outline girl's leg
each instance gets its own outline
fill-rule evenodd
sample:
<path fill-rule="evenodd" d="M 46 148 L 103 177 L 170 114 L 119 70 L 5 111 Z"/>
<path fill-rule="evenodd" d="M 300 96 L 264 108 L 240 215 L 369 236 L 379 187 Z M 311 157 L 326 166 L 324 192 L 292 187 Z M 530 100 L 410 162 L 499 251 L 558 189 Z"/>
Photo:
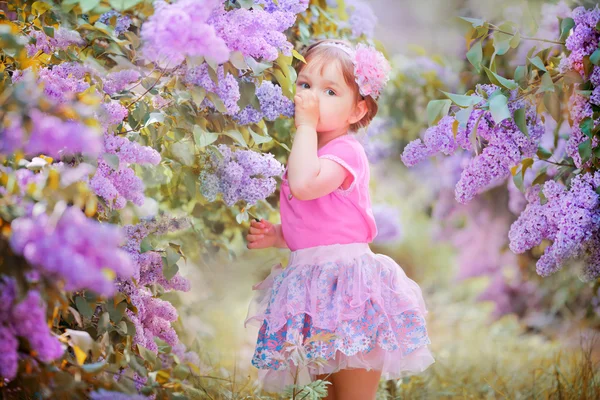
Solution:
<path fill-rule="evenodd" d="M 342 400 L 375 400 L 376 394 L 381 375 L 381 371 L 376 370 L 356 369 L 344 369 L 332 374 L 335 391 L 335 398 Z"/>
<path fill-rule="evenodd" d="M 336 395 L 333 386 L 333 384 L 329 384 L 328 386 L 327 384 L 328 392 L 328 393 L 326 397 L 321 400 L 336 400 Z M 320 375 L 317 375 L 315 380 L 325 380 L 331 382 L 332 382 L 332 378 L 333 374 L 324 374 Z"/>

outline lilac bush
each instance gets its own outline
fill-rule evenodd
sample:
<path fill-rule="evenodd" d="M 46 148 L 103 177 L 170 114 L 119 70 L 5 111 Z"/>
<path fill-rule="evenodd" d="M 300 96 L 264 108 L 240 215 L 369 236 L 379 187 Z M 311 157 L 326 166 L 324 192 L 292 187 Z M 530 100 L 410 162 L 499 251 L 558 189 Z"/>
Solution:
<path fill-rule="evenodd" d="M 284 167 L 270 154 L 262 154 L 249 150 L 237 150 L 233 151 L 228 147 L 222 144 L 217 147 L 223 158 L 219 159 L 213 151 L 209 158 L 209 168 L 203 171 L 200 177 L 202 194 L 210 201 L 215 201 L 218 194 L 222 195 L 223 200 L 229 207 L 242 200 L 252 206 L 259 200 L 265 199 L 276 190 L 276 182 L 274 178 L 283 175 Z"/>

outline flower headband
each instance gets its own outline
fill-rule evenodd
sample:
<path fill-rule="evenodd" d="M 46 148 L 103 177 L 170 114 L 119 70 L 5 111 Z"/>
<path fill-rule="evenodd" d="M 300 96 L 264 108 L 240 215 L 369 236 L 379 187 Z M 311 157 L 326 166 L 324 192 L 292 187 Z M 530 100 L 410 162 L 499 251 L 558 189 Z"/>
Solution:
<path fill-rule="evenodd" d="M 324 42 L 319 45 L 324 46 L 335 47 L 340 49 L 349 55 L 354 65 L 354 70 L 355 80 L 359 87 L 360 94 L 364 97 L 369 95 L 374 99 L 378 98 L 389 79 L 389 73 L 391 68 L 389 63 L 382 53 L 377 50 L 372 46 L 368 46 L 361 43 L 354 49 L 345 44 L 337 42 Z"/>

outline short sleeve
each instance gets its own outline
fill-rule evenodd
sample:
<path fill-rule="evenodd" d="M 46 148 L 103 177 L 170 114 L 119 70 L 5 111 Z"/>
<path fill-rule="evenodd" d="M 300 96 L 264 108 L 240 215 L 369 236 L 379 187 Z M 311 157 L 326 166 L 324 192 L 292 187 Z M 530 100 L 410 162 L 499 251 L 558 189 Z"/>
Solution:
<path fill-rule="evenodd" d="M 336 162 L 345 168 L 353 177 L 352 181 L 349 187 L 345 189 L 340 188 L 336 189 L 343 194 L 349 194 L 355 187 L 362 174 L 362 159 L 359 148 L 360 144 L 345 140 L 336 139 L 322 148 L 323 152 L 319 154 L 319 158 L 329 159 Z"/>

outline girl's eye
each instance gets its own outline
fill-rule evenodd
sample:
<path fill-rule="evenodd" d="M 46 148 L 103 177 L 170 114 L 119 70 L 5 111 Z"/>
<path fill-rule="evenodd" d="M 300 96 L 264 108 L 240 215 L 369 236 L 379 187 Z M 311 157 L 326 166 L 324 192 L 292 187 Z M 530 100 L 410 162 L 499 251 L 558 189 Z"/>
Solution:
<path fill-rule="evenodd" d="M 335 96 L 336 94 L 333 90 L 329 89 L 328 88 L 327 93 L 330 96 Z"/>
<path fill-rule="evenodd" d="M 310 87 L 307 83 L 300 83 L 300 87 L 307 89 L 311 88 Z"/>

